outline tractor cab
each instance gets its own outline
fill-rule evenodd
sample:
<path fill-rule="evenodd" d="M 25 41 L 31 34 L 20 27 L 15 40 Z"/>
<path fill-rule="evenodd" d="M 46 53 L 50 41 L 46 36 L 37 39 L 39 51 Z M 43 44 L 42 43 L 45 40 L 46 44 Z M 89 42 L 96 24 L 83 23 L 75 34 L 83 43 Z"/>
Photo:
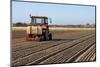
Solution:
<path fill-rule="evenodd" d="M 52 35 L 49 31 L 48 18 L 49 17 L 43 16 L 30 16 L 31 20 L 30 24 L 27 28 L 27 40 L 34 40 L 38 38 L 40 40 L 52 40 Z M 50 21 L 51 23 L 51 18 Z"/>
<path fill-rule="evenodd" d="M 31 16 L 31 24 L 35 25 L 39 25 L 48 24 L 48 17 L 42 16 Z"/>

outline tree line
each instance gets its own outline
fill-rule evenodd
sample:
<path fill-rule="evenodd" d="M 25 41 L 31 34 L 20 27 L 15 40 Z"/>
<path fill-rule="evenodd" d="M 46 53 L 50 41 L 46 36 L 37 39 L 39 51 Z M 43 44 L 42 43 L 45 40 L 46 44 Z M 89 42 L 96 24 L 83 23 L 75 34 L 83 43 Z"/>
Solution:
<path fill-rule="evenodd" d="M 94 24 L 90 24 L 88 23 L 84 25 L 80 24 L 74 25 L 70 24 L 72 25 L 48 25 L 51 27 L 96 27 L 96 25 Z M 29 25 L 29 23 L 26 23 L 18 22 L 16 23 L 12 23 L 12 26 L 15 27 L 25 27 Z"/>

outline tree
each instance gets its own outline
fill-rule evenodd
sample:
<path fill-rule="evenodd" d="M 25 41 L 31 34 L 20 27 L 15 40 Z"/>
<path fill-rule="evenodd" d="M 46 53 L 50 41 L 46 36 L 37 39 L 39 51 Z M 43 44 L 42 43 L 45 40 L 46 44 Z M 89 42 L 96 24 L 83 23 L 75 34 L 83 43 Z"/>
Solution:
<path fill-rule="evenodd" d="M 27 24 L 25 23 L 18 22 L 13 25 L 15 26 L 27 26 Z"/>

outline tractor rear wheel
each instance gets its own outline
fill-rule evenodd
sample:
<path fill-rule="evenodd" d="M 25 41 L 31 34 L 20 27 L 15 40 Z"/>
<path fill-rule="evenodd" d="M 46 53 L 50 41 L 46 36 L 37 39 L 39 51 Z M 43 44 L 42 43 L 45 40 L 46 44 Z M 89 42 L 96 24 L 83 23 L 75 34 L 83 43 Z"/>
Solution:
<path fill-rule="evenodd" d="M 49 40 L 52 40 L 52 34 L 50 32 L 49 36 Z"/>
<path fill-rule="evenodd" d="M 45 32 L 43 32 L 43 39 L 44 41 L 48 41 L 49 39 L 48 34 L 49 36 L 48 30 L 45 30 Z"/>

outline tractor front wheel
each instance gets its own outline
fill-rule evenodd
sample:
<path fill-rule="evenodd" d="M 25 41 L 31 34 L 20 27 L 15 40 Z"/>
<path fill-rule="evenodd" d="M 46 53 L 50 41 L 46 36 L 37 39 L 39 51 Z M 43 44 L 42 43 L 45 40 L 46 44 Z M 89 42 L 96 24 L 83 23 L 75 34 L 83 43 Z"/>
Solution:
<path fill-rule="evenodd" d="M 44 36 L 42 34 L 40 37 L 40 41 L 44 41 Z"/>
<path fill-rule="evenodd" d="M 32 34 L 27 34 L 26 40 L 29 41 L 31 40 L 32 36 Z"/>

